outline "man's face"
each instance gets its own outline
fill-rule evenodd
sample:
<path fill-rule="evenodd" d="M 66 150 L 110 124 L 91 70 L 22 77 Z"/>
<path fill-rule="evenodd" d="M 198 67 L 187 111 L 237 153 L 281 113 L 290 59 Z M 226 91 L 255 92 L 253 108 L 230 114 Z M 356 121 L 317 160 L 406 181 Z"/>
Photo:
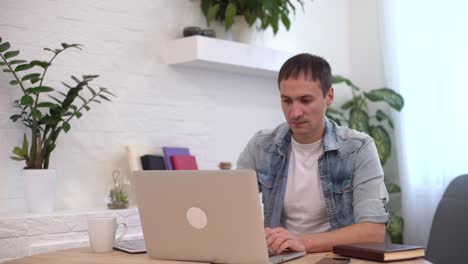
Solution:
<path fill-rule="evenodd" d="M 302 73 L 300 73 L 297 79 L 292 79 L 282 80 L 280 83 L 280 90 L 282 109 L 286 119 L 292 131 L 294 139 L 300 143 L 312 143 L 318 140 L 323 136 L 325 113 L 328 106 L 333 102 L 334 96 L 333 88 L 330 88 L 329 92 L 324 96 L 320 87 L 320 82 L 311 80 Z"/>

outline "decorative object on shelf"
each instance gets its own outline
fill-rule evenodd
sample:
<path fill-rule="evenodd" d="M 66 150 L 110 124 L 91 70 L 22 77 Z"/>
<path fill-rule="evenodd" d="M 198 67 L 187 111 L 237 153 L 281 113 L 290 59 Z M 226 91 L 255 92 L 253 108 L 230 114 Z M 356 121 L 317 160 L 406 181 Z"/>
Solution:
<path fill-rule="evenodd" d="M 130 184 L 127 178 L 128 177 L 121 177 L 121 174 L 119 169 L 115 169 L 112 173 L 113 184 L 113 188 L 110 190 L 109 195 L 109 202 L 107 205 L 109 209 L 123 209 L 128 208 L 128 196 L 126 191 L 125 190 L 125 186 Z"/>
<path fill-rule="evenodd" d="M 192 26 L 188 26 L 190 27 L 185 27 L 183 30 L 183 37 L 187 37 L 197 35 L 201 35 L 202 29 L 200 27 Z"/>
<path fill-rule="evenodd" d="M 45 76 L 53 62 L 64 51 L 70 49 L 81 49 L 82 45 L 62 43 L 60 48 L 53 49 L 45 48 L 44 50 L 53 53 L 48 61 L 38 60 L 29 61 L 16 58 L 21 51 L 11 49 L 10 42 L 4 42 L 0 36 L 0 65 L 5 73 L 9 74 L 12 79 L 9 83 L 12 87 L 18 88 L 22 93 L 21 98 L 13 102 L 18 112 L 9 118 L 14 122 L 19 121 L 30 131 L 30 135 L 24 134 L 22 145 L 14 147 L 11 159 L 25 162 L 24 170 L 49 170 L 49 162 L 52 151 L 56 148 L 56 142 L 59 136 L 63 132 L 67 133 L 71 128 L 70 121 L 74 118 L 80 118 L 85 110 L 89 112 L 91 103 L 101 103 L 101 100 L 111 101 L 108 96 L 115 96 L 106 88 L 93 89 L 90 84 L 99 75 L 84 75 L 80 77 L 71 76 L 73 84 L 62 82 L 65 92 L 45 84 Z M 35 208 L 31 202 L 28 206 L 30 212 L 53 212 L 55 199 L 46 199 L 53 200 L 52 205 Z M 33 198 L 31 193 L 25 195 L 30 201 L 35 200 L 35 204 L 41 204 L 40 200 L 48 195 L 41 195 L 38 189 L 38 197 Z M 35 186 L 34 183 L 25 183 L 25 186 Z M 32 177 L 24 177 L 25 182 Z M 51 96 L 53 90 L 57 94 Z M 26 187 L 26 191 L 33 189 Z M 51 187 L 56 185 L 52 182 Z M 44 172 L 33 174 L 44 174 Z M 55 175 L 55 171 L 50 172 Z"/>
<path fill-rule="evenodd" d="M 263 0 L 259 1 L 243 0 L 201 0 L 201 9 L 206 18 L 208 26 L 215 20 L 223 22 L 226 30 L 229 30 L 235 23 L 235 16 L 242 16 L 249 27 L 252 27 L 256 21 L 259 21 L 259 30 L 265 30 L 270 27 L 271 27 L 275 36 L 279 29 L 279 25 L 281 22 L 288 31 L 290 28 L 291 22 L 289 17 L 291 13 L 295 14 L 296 8 L 295 3 L 299 3 L 299 6 L 303 8 L 304 4 L 304 0 L 299 0 L 295 1 L 291 0 Z"/>
<path fill-rule="evenodd" d="M 216 34 L 215 30 L 211 29 L 203 29 L 201 33 L 202 36 L 215 38 L 216 36 Z"/>
<path fill-rule="evenodd" d="M 183 30 L 183 37 L 187 37 L 199 35 L 201 36 L 212 37 L 216 37 L 216 34 L 214 30 L 212 29 L 203 29 L 199 27 L 193 26 L 189 26 L 191 27 L 185 27 Z"/>
<path fill-rule="evenodd" d="M 374 89 L 367 92 L 364 91 L 348 79 L 342 76 L 336 75 L 332 77 L 332 84 L 339 84 L 343 83 L 350 87 L 352 92 L 352 98 L 344 103 L 338 108 L 329 107 L 326 112 L 327 117 L 341 125 L 348 125 L 349 127 L 368 134 L 374 139 L 382 166 L 390 159 L 392 143 L 387 128 L 393 129 L 393 121 L 391 117 L 381 109 L 372 107 L 373 111 L 370 110 L 369 103 L 373 102 L 377 103 L 384 102 L 394 110 L 401 111 L 404 105 L 404 99 L 400 94 L 389 88 Z M 388 229 L 387 229 L 392 239 L 393 243 L 402 243 L 403 218 L 391 211 L 391 223 Z M 385 184 L 389 193 L 400 193 L 400 187 L 396 184 L 386 180 Z"/>
<path fill-rule="evenodd" d="M 229 170 L 233 167 L 232 166 L 231 162 L 221 162 L 218 164 L 218 168 L 221 170 Z"/>

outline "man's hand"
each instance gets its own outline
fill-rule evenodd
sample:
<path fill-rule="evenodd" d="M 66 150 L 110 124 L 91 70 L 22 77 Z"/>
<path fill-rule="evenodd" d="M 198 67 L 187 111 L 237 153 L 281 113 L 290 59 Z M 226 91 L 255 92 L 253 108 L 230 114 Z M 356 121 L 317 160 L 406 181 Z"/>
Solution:
<path fill-rule="evenodd" d="M 305 251 L 306 249 L 305 241 L 298 236 L 291 233 L 283 228 L 280 227 L 272 229 L 270 228 L 265 228 L 266 239 L 268 248 L 270 254 L 279 254 L 283 252 L 288 250 L 295 251 Z"/>

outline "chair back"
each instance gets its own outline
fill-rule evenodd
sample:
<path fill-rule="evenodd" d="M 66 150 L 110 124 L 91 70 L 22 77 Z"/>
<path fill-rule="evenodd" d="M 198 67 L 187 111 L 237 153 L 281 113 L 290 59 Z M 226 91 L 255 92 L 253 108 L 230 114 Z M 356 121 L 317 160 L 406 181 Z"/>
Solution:
<path fill-rule="evenodd" d="M 444 193 L 435 212 L 429 238 L 426 255 L 426 259 L 434 263 L 440 264 L 457 263 L 468 263 L 468 173 L 457 177 L 451 181 Z"/>

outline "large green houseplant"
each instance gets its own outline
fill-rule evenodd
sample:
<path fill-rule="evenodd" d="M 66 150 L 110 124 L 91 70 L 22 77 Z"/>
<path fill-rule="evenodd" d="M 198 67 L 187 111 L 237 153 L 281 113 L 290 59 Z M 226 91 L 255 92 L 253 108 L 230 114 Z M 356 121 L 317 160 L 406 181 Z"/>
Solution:
<path fill-rule="evenodd" d="M 392 142 L 388 130 L 393 128 L 393 119 L 381 108 L 377 108 L 380 103 L 384 103 L 397 111 L 401 111 L 404 105 L 404 99 L 400 94 L 391 89 L 387 88 L 374 89 L 366 92 L 356 85 L 350 80 L 342 76 L 336 75 L 332 78 L 332 84 L 344 84 L 352 90 L 352 98 L 342 104 L 339 108 L 329 107 L 327 110 L 327 117 L 342 125 L 347 125 L 349 127 L 368 134 L 374 139 L 382 166 L 386 164 L 391 155 Z M 394 243 L 402 243 L 403 218 L 392 211 L 391 214 L 390 225 L 388 229 L 390 235 Z M 400 192 L 400 187 L 394 183 L 386 180 L 385 184 L 389 193 L 396 193 Z M 370 107 L 372 103 L 377 103 L 372 107 Z"/>
<path fill-rule="evenodd" d="M 207 24 L 209 25 L 215 20 L 217 20 L 224 23 L 225 29 L 228 30 L 234 23 L 234 16 L 243 16 L 248 25 L 252 26 L 257 20 L 260 21 L 260 29 L 265 30 L 270 27 L 272 28 L 274 34 L 278 33 L 280 22 L 284 25 L 287 30 L 289 30 L 291 24 L 290 17 L 289 19 L 291 13 L 295 14 L 296 6 L 294 5 L 297 1 L 302 8 L 305 2 L 301 0 L 291 1 L 293 0 L 230 0 L 201 0 L 201 9 L 206 18 Z"/>
<path fill-rule="evenodd" d="M 0 68 L 11 78 L 8 85 L 21 91 L 21 97 L 13 102 L 17 112 L 9 118 L 14 122 L 21 122 L 27 129 L 29 133 L 24 133 L 22 145 L 13 147 L 11 159 L 25 162 L 23 174 L 44 174 L 49 168 L 51 154 L 56 147 L 57 139 L 63 132 L 67 133 L 71 128 L 70 121 L 75 118 L 81 118 L 85 111 L 89 111 L 91 103 L 101 103 L 101 100 L 110 101 L 109 97 L 114 95 L 106 88 L 101 87 L 95 90 L 91 84 L 99 75 L 84 75 L 80 77 L 71 76 L 71 82 L 63 82 L 63 91 L 46 84 L 45 79 L 47 73 L 55 59 L 65 51 L 71 49 L 81 49 L 81 45 L 62 43 L 60 48 L 53 49 L 45 48 L 51 55 L 49 60 L 30 60 L 18 59 L 20 51 L 11 49 L 11 45 L 0 38 Z M 36 182 L 30 186 L 26 183 L 26 192 L 40 188 L 41 182 Z M 50 209 L 41 209 L 38 211 L 50 211 Z M 33 203 L 35 198 L 31 198 Z"/>

